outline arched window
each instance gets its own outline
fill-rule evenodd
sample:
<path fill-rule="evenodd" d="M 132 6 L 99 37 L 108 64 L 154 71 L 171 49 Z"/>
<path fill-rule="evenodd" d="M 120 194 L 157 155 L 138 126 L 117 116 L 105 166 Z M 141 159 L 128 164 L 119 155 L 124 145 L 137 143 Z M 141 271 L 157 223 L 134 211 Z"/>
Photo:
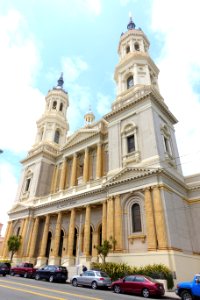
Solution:
<path fill-rule="evenodd" d="M 139 45 L 136 41 L 136 43 L 134 45 L 135 50 L 138 51 L 140 50 Z"/>
<path fill-rule="evenodd" d="M 133 204 L 131 209 L 132 219 L 132 231 L 133 233 L 137 232 L 141 232 L 142 231 L 141 222 L 140 208 L 139 204 L 135 203 L 136 204 Z"/>
<path fill-rule="evenodd" d="M 126 48 L 126 53 L 129 53 L 130 52 L 130 48 L 129 44 Z"/>
<path fill-rule="evenodd" d="M 54 142 L 58 144 L 59 142 L 60 137 L 60 133 L 59 130 L 56 130 L 54 137 Z"/>
<path fill-rule="evenodd" d="M 62 111 L 63 109 L 63 103 L 61 103 L 60 106 L 59 110 Z"/>
<path fill-rule="evenodd" d="M 52 109 L 55 110 L 57 106 L 57 101 L 54 101 L 53 104 Z"/>
<path fill-rule="evenodd" d="M 134 84 L 133 80 L 133 76 L 132 75 L 128 77 L 127 82 L 127 89 L 131 88 Z"/>

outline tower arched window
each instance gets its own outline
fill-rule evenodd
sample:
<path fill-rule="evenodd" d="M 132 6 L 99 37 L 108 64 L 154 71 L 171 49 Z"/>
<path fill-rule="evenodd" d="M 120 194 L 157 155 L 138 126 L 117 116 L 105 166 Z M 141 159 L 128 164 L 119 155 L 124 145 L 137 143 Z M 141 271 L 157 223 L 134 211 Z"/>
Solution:
<path fill-rule="evenodd" d="M 131 88 L 134 84 L 133 80 L 133 76 L 132 75 L 128 77 L 127 82 L 127 89 Z"/>
<path fill-rule="evenodd" d="M 53 101 L 53 104 L 52 109 L 55 110 L 56 110 L 57 105 L 57 101 Z"/>
<path fill-rule="evenodd" d="M 58 129 L 57 131 L 56 129 L 54 137 L 54 142 L 58 144 L 59 142 L 60 137 L 60 133 Z"/>
<path fill-rule="evenodd" d="M 126 53 L 129 53 L 130 52 L 130 48 L 129 44 L 126 48 Z"/>
<path fill-rule="evenodd" d="M 142 230 L 141 222 L 141 218 L 140 207 L 138 203 L 134 203 L 136 204 L 133 204 L 131 209 L 132 219 L 132 231 L 133 233 L 137 232 L 141 232 Z"/>
<path fill-rule="evenodd" d="M 139 44 L 136 42 L 134 45 L 135 50 L 138 51 L 140 50 Z"/>
<path fill-rule="evenodd" d="M 63 103 L 60 103 L 60 106 L 59 111 L 62 111 L 63 109 Z"/>

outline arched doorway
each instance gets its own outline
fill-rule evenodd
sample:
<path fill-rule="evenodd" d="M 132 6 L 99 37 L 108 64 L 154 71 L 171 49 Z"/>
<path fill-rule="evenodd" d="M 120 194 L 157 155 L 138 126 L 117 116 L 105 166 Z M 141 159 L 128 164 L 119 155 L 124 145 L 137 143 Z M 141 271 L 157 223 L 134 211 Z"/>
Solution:
<path fill-rule="evenodd" d="M 77 228 L 75 228 L 74 235 L 73 251 L 73 256 L 76 256 L 77 252 L 77 235 L 78 233 Z"/>
<path fill-rule="evenodd" d="M 51 243 L 52 238 L 52 234 L 49 230 L 48 235 L 47 243 L 46 250 L 46 257 L 49 258 Z"/>
<path fill-rule="evenodd" d="M 63 244 L 64 238 L 64 232 L 62 229 L 60 235 L 60 240 L 59 247 L 58 256 L 61 257 L 62 255 Z"/>
<path fill-rule="evenodd" d="M 92 251 L 93 241 L 93 229 L 91 225 L 90 227 L 90 241 L 89 254 L 92 255 Z"/>

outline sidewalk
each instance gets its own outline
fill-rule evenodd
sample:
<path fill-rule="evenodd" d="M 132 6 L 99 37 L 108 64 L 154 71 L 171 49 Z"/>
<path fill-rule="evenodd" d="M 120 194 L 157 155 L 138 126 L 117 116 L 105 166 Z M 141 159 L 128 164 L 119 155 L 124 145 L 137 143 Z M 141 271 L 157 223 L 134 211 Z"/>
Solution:
<path fill-rule="evenodd" d="M 175 295 L 177 294 L 173 291 L 168 292 L 170 291 L 166 291 L 164 297 L 164 298 L 171 299 L 177 299 L 181 300 L 181 298 L 179 296 Z"/>

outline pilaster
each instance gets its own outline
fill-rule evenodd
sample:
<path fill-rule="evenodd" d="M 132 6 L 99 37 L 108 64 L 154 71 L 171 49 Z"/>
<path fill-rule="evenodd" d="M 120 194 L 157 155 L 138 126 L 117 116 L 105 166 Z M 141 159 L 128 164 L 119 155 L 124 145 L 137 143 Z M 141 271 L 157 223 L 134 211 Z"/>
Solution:
<path fill-rule="evenodd" d="M 34 257 L 36 244 L 37 237 L 38 233 L 39 223 L 39 217 L 36 217 L 34 221 L 34 223 L 32 235 L 30 235 L 30 242 L 31 240 L 30 244 L 29 257 L 32 258 Z"/>
<path fill-rule="evenodd" d="M 105 200 L 102 205 L 102 242 L 107 239 L 107 203 Z"/>
<path fill-rule="evenodd" d="M 88 205 L 86 208 L 85 222 L 84 231 L 84 255 L 86 256 L 90 256 L 89 250 L 90 248 L 90 230 L 91 214 L 91 206 Z"/>
<path fill-rule="evenodd" d="M 107 200 L 107 240 L 110 240 L 111 237 L 114 238 L 114 205 L 113 201 L 114 202 L 112 197 Z"/>
<path fill-rule="evenodd" d="M 147 233 L 147 239 L 148 251 L 153 251 L 157 249 L 157 241 L 156 234 L 154 217 L 153 210 L 153 205 L 152 200 L 151 193 L 149 188 L 146 188 L 144 192 L 145 200 L 145 209 Z"/>
<path fill-rule="evenodd" d="M 97 148 L 97 158 L 96 173 L 96 177 L 97 179 L 101 177 L 102 175 L 102 147 L 101 143 L 98 143 Z"/>
<path fill-rule="evenodd" d="M 72 165 L 71 181 L 70 184 L 71 187 L 75 186 L 77 182 L 77 155 L 78 154 L 74 153 Z"/>
<path fill-rule="evenodd" d="M 67 166 L 67 162 L 65 158 L 62 165 L 61 176 L 60 181 L 59 190 L 64 190 L 65 188 L 66 174 Z"/>
<path fill-rule="evenodd" d="M 46 250 L 48 235 L 49 227 L 50 219 L 50 215 L 47 215 L 46 218 L 44 228 L 43 234 L 42 241 L 40 249 L 40 255 L 39 253 L 40 258 L 42 258 L 46 256 Z"/>
<path fill-rule="evenodd" d="M 83 176 L 83 180 L 86 184 L 88 182 L 89 178 L 89 150 L 87 147 L 85 150 L 84 163 Z"/>
<path fill-rule="evenodd" d="M 116 244 L 115 246 L 115 250 L 120 251 L 122 251 L 122 213 L 121 202 L 120 195 L 116 195 L 118 196 L 115 196 L 115 219 L 114 217 L 115 225 L 115 231 L 114 229 L 115 235 Z"/>
<path fill-rule="evenodd" d="M 76 212 L 74 207 L 71 211 L 71 215 L 70 220 L 69 229 L 68 246 L 68 256 L 71 257 L 73 256 L 73 248 L 74 240 L 75 226 L 75 222 Z"/>

